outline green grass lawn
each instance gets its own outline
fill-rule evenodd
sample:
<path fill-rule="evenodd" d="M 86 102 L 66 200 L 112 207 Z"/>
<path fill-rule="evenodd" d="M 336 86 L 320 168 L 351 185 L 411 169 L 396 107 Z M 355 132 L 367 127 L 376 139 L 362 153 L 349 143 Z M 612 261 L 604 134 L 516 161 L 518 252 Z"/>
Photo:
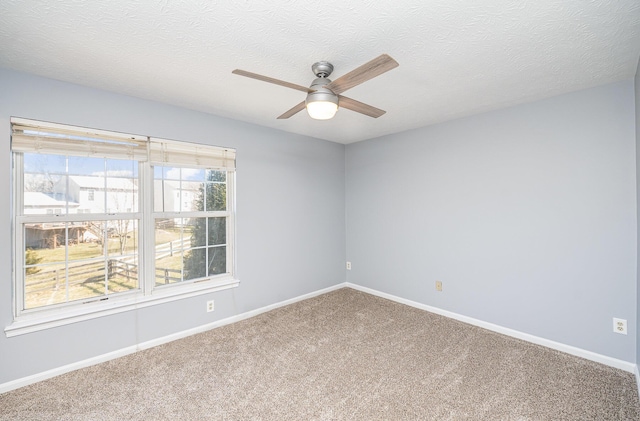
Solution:
<path fill-rule="evenodd" d="M 130 272 L 123 271 L 114 273 L 110 276 L 108 282 L 105 282 L 105 265 L 103 260 L 69 267 L 68 273 L 63 264 L 43 267 L 39 272 L 27 275 L 25 282 L 25 308 L 32 308 L 101 296 L 112 293 L 130 290 L 138 287 L 137 269 L 132 264 Z"/>
<path fill-rule="evenodd" d="M 83 243 L 73 244 L 68 246 L 68 259 L 73 260 L 89 259 L 103 256 L 103 250 L 100 244 L 93 242 L 87 242 Z M 38 263 L 48 263 L 61 262 L 65 261 L 65 256 L 67 249 L 64 245 L 54 248 L 33 249 L 37 257 L 41 259 Z M 137 239 L 134 233 L 127 241 L 123 254 L 134 254 L 137 249 Z M 109 238 L 107 252 L 110 255 L 120 255 L 120 244 L 118 239 Z"/>
<path fill-rule="evenodd" d="M 37 272 L 27 274 L 25 281 L 25 308 L 32 308 L 101 296 L 112 293 L 130 290 L 138 287 L 138 275 L 131 271 L 128 278 L 125 274 L 113 274 L 105 284 L 105 268 L 104 251 L 100 244 L 93 242 L 85 242 L 52 248 L 32 249 L 32 253 L 39 262 L 33 269 Z M 171 256 L 163 257 L 157 260 L 156 281 L 160 286 L 165 283 L 165 268 L 170 270 L 169 277 L 181 278 L 182 252 L 178 251 Z M 156 229 L 155 236 L 155 245 L 165 244 L 180 238 L 180 228 Z M 129 234 L 123 255 L 135 255 L 137 250 L 137 231 Z M 107 245 L 107 256 L 121 256 L 119 238 L 109 238 Z M 67 275 L 64 263 L 68 254 L 69 263 Z M 174 279 L 167 283 L 178 282 Z"/>
<path fill-rule="evenodd" d="M 72 244 L 68 246 L 69 260 L 74 260 L 89 259 L 103 256 L 102 246 L 94 242 L 86 242 L 84 243 Z M 41 259 L 38 263 L 52 263 L 65 261 L 66 248 L 62 245 L 56 248 L 51 248 L 33 249 L 37 257 Z M 180 238 L 180 228 L 172 228 L 170 229 L 156 230 L 155 235 L 155 245 L 167 243 L 176 240 Z M 135 254 L 138 244 L 137 230 L 129 234 L 126 245 L 124 249 L 124 254 Z M 108 241 L 108 247 L 107 251 L 109 255 L 120 255 L 120 241 L 116 238 L 110 238 Z"/>

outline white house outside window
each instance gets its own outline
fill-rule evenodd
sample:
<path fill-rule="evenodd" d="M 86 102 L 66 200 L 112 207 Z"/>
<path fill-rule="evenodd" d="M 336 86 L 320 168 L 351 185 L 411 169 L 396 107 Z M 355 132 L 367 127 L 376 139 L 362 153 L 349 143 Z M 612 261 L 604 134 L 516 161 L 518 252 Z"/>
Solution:
<path fill-rule="evenodd" d="M 73 321 L 131 308 L 235 286 L 239 283 L 234 278 L 234 210 L 235 153 L 233 149 L 150 138 L 12 118 L 12 148 L 14 160 L 15 321 L 5 332 L 10 336 L 61 324 L 61 319 Z M 71 310 L 77 318 L 68 317 Z"/>

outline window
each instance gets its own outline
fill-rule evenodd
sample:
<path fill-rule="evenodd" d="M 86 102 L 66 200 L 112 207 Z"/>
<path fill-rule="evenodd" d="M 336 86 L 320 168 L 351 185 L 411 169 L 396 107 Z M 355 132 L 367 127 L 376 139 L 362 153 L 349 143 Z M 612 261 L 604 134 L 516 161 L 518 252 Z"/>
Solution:
<path fill-rule="evenodd" d="M 169 252 L 164 248 L 156 250 L 156 285 L 163 285 L 217 275 L 225 272 L 228 258 L 226 241 L 227 235 L 227 172 L 218 170 L 180 167 L 154 166 L 154 217 L 156 238 L 160 238 L 168 232 L 173 232 L 172 240 L 169 244 Z"/>
<path fill-rule="evenodd" d="M 72 311 L 83 317 L 94 317 L 107 309 L 113 313 L 114 306 L 123 310 L 154 302 L 236 286 L 234 275 L 234 211 L 235 151 L 230 149 L 87 129 L 12 118 L 12 148 L 14 160 L 15 322 L 7 330 L 7 335 L 37 330 L 53 323 L 60 323 L 58 315 Z"/>

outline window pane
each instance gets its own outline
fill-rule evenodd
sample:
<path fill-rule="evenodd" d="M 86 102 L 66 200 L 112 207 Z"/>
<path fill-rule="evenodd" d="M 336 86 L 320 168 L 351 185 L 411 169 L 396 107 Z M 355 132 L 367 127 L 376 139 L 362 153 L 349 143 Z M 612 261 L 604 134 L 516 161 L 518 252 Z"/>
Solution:
<path fill-rule="evenodd" d="M 180 188 L 180 181 L 157 179 L 154 182 L 154 211 L 159 212 L 179 212 L 180 210 L 181 199 Z"/>
<path fill-rule="evenodd" d="M 181 179 L 187 181 L 204 181 L 205 179 L 205 171 L 204 169 L 196 168 L 182 168 L 182 174 Z"/>
<path fill-rule="evenodd" d="M 154 179 L 154 183 L 153 187 L 154 189 L 153 193 L 154 201 L 154 212 L 161 212 L 166 211 L 164 207 L 164 194 L 163 185 L 164 181 L 161 179 Z"/>
<path fill-rule="evenodd" d="M 163 169 L 163 177 L 164 179 L 173 180 L 180 180 L 181 176 L 181 168 L 175 167 L 162 167 Z"/>
<path fill-rule="evenodd" d="M 170 243 L 175 248 L 183 249 L 181 241 L 182 235 L 180 218 L 175 219 L 171 218 L 158 218 L 155 222 L 155 239 L 156 249 L 162 246 L 168 248 Z"/>
<path fill-rule="evenodd" d="M 203 197 L 204 187 L 204 182 L 199 182 L 183 181 L 181 184 L 180 194 L 181 192 L 181 211 L 203 211 L 204 209 Z"/>
<path fill-rule="evenodd" d="M 105 221 L 85 221 L 83 222 L 74 222 L 74 230 L 70 230 L 69 240 L 70 244 L 77 245 L 77 247 L 69 247 L 69 260 L 75 260 L 99 257 L 105 257 L 105 251 L 103 246 L 106 233 L 106 225 Z"/>
<path fill-rule="evenodd" d="M 206 208 L 207 211 L 222 211 L 226 210 L 226 184 L 216 183 L 207 183 Z"/>
<path fill-rule="evenodd" d="M 74 206 L 78 209 L 82 209 L 85 213 L 105 213 L 105 190 L 107 181 L 105 177 L 93 175 L 89 176 L 85 175 L 70 175 L 68 183 L 69 186 L 67 196 L 70 203 L 70 207 Z M 79 213 L 77 211 L 73 213 Z"/>
<path fill-rule="evenodd" d="M 106 199 L 107 203 L 106 206 L 108 213 L 114 213 L 137 212 L 138 210 L 137 195 L 138 197 L 137 179 L 118 177 L 106 177 Z"/>
<path fill-rule="evenodd" d="M 66 166 L 66 157 L 61 155 L 36 154 L 32 153 L 24 153 L 24 173 L 60 174 L 64 173 Z"/>
<path fill-rule="evenodd" d="M 174 250 L 170 251 L 166 250 L 161 250 L 156 253 L 155 264 L 155 285 L 158 286 L 181 282 L 182 276 L 183 254 L 181 250 Z"/>
<path fill-rule="evenodd" d="M 206 173 L 206 180 L 208 181 L 225 182 L 226 180 L 226 173 L 225 171 L 215 170 L 207 170 Z"/>
<path fill-rule="evenodd" d="M 50 215 L 66 213 L 67 205 L 66 201 L 67 179 L 64 174 L 66 162 L 64 157 L 50 155 L 28 154 L 24 154 L 25 167 L 30 169 L 24 173 L 23 179 L 24 181 L 23 190 L 24 194 L 23 199 L 23 213 L 31 215 L 38 214 Z M 69 205 L 73 214 L 78 206 L 76 202 Z"/>
<path fill-rule="evenodd" d="M 139 288 L 138 273 L 137 230 L 138 220 L 119 220 L 117 221 L 81 221 L 51 224 L 24 224 L 25 252 L 25 294 L 24 300 L 25 309 L 102 296 L 108 294 Z"/>
<path fill-rule="evenodd" d="M 136 220 L 111 220 L 106 223 L 108 240 L 107 242 L 108 248 L 108 253 L 111 257 L 116 256 L 128 256 L 137 255 L 138 249 L 138 225 Z"/>
<path fill-rule="evenodd" d="M 24 308 L 29 309 L 66 302 L 67 298 L 66 269 L 63 263 L 56 265 L 30 265 L 25 268 L 25 285 Z M 32 252 L 27 252 L 26 260 L 28 262 L 33 258 L 28 255 Z"/>
<path fill-rule="evenodd" d="M 226 246 L 219 247 L 212 247 L 208 248 L 208 273 L 210 276 L 220 274 L 226 272 Z"/>
<path fill-rule="evenodd" d="M 98 261 L 73 264 L 69 263 L 68 274 L 68 289 L 69 297 L 68 301 L 98 297 L 105 295 L 107 292 L 107 285 L 105 281 L 105 263 L 102 259 Z"/>
<path fill-rule="evenodd" d="M 183 218 L 157 218 L 155 224 L 155 285 L 157 286 L 180 282 L 182 281 L 183 258 L 183 248 L 189 248 L 190 236 L 183 232 Z"/>
<path fill-rule="evenodd" d="M 226 244 L 226 218 L 222 217 L 216 217 L 212 218 L 208 218 L 208 240 L 207 245 L 217 245 Z"/>
<path fill-rule="evenodd" d="M 106 167 L 107 175 L 113 177 L 136 178 L 137 180 L 138 174 L 138 162 L 134 160 L 110 159 L 106 159 Z"/>
<path fill-rule="evenodd" d="M 25 309 L 27 309 L 102 296 L 108 291 L 105 281 L 105 260 L 101 261 L 69 263 L 67 271 L 64 263 L 30 266 L 25 269 Z"/>
<path fill-rule="evenodd" d="M 68 238 L 67 242 L 68 246 L 68 260 L 79 260 L 95 258 L 103 258 L 105 254 L 102 243 L 104 236 L 104 231 L 105 223 L 102 221 L 86 221 L 82 222 L 77 222 L 69 223 L 68 230 Z M 59 250 L 60 255 L 58 260 L 64 260 L 64 250 Z"/>
<path fill-rule="evenodd" d="M 184 233 L 184 237 L 185 243 L 188 243 L 188 246 L 193 248 L 196 247 L 206 246 L 207 233 L 206 222 L 206 218 L 188 218 L 182 219 L 185 223 L 183 227 Z"/>
<path fill-rule="evenodd" d="M 107 262 L 108 277 L 107 288 L 107 294 L 112 294 L 118 292 L 122 292 L 138 288 L 138 270 L 139 266 L 137 257 L 133 256 L 128 258 L 109 258 Z"/>
<path fill-rule="evenodd" d="M 206 256 L 206 248 L 198 248 L 196 249 L 191 249 L 185 252 L 183 260 L 184 266 L 184 280 L 190 280 L 205 277 L 206 275 L 206 265 L 207 261 Z"/>
<path fill-rule="evenodd" d="M 106 163 L 104 158 L 98 158 L 75 156 L 68 156 L 68 164 L 69 174 L 76 175 L 86 175 L 84 176 L 100 175 L 104 176 L 106 168 L 105 167 Z M 70 153 L 74 153 L 71 150 Z"/>

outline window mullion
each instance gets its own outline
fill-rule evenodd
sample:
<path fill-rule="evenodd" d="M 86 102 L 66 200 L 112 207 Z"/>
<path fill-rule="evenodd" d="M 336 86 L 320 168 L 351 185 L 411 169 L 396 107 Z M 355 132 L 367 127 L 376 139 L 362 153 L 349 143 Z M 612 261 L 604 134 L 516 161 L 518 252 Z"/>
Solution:
<path fill-rule="evenodd" d="M 13 233 L 14 241 L 13 251 L 14 255 L 12 269 L 15 281 L 14 286 L 15 298 L 13 302 L 13 310 L 14 318 L 21 314 L 25 306 L 25 278 L 24 274 L 25 258 L 24 225 L 17 221 L 22 214 L 24 207 L 24 190 L 23 186 L 24 160 L 22 152 L 14 154 L 14 181 L 13 185 L 14 193 L 14 210 L 13 215 L 17 220 L 11 225 L 15 228 Z"/>
<path fill-rule="evenodd" d="M 149 162 L 140 163 L 140 183 L 142 187 L 139 191 L 140 197 L 140 206 L 142 213 L 141 227 L 143 235 L 139 237 L 140 268 L 142 273 L 139 276 L 141 286 L 145 295 L 151 294 L 155 281 L 155 220 L 153 216 L 153 193 L 154 181 L 153 176 Z"/>
<path fill-rule="evenodd" d="M 227 172 L 226 180 L 227 184 L 226 192 L 227 208 L 228 213 L 226 227 L 227 230 L 226 235 L 226 239 L 227 249 L 226 247 L 227 265 L 226 272 L 232 274 L 235 278 L 236 269 L 235 246 L 236 231 L 235 228 L 235 211 L 236 207 L 235 196 L 235 172 Z"/>
<path fill-rule="evenodd" d="M 137 220 L 143 217 L 142 213 L 138 212 L 136 213 L 115 213 L 107 214 L 89 213 L 60 215 L 22 215 L 17 217 L 18 222 L 26 224 L 31 223 L 52 223 L 73 222 L 96 221 L 104 221 L 117 220 L 132 219 Z"/>
<path fill-rule="evenodd" d="M 187 212 L 155 212 L 151 214 L 155 218 L 191 218 L 208 217 L 206 218 L 215 217 L 221 217 L 226 218 L 231 216 L 231 211 L 191 211 Z"/>

